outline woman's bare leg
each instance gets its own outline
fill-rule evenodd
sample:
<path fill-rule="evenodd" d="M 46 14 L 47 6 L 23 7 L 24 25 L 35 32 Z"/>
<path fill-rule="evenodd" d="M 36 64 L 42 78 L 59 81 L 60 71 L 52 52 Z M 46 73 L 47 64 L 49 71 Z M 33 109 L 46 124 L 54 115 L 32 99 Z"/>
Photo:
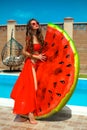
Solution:
<path fill-rule="evenodd" d="M 34 79 L 35 90 L 37 90 L 37 81 L 35 68 L 32 66 L 32 70 Z"/>
<path fill-rule="evenodd" d="M 28 116 L 29 118 L 30 123 L 33 124 L 37 124 L 38 123 L 35 119 L 33 113 L 30 112 Z"/>
<path fill-rule="evenodd" d="M 33 113 L 30 112 L 28 115 L 30 123 L 33 124 L 37 124 L 37 122 L 34 117 Z M 37 82 L 35 69 L 32 65 L 32 71 L 34 79 L 35 90 L 37 90 Z"/>
<path fill-rule="evenodd" d="M 27 118 L 28 120 L 28 117 L 31 124 L 37 124 L 37 121 L 36 121 L 32 112 L 29 112 L 31 113 L 24 115 L 20 115 L 23 117 Z M 34 79 L 35 90 L 37 90 L 37 82 L 35 69 L 32 65 L 32 71 Z"/>

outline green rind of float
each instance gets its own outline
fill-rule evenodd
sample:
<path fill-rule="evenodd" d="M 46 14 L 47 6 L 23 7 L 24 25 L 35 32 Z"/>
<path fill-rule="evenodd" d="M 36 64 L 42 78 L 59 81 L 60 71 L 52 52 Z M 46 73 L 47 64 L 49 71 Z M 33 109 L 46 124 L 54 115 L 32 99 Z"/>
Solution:
<path fill-rule="evenodd" d="M 52 27 L 52 28 L 57 30 L 62 33 L 63 31 L 60 26 L 50 23 L 49 22 L 48 27 Z"/>
<path fill-rule="evenodd" d="M 63 34 L 67 40 L 68 41 L 69 41 L 71 47 L 73 51 L 74 52 L 72 53 L 77 52 L 74 42 L 65 30 L 62 29 L 59 25 L 55 25 L 51 23 L 50 24 L 49 22 L 48 27 L 52 27 L 52 28 L 57 30 Z"/>
<path fill-rule="evenodd" d="M 35 118 L 37 119 L 46 118 L 50 116 L 56 112 L 60 111 L 61 109 L 66 103 L 70 98 L 72 96 L 73 92 L 74 91 L 78 80 L 79 72 L 79 58 L 78 53 L 75 46 L 74 42 L 66 32 L 57 25 L 52 24 L 48 24 L 48 26 L 52 27 L 52 28 L 57 30 L 62 33 L 63 33 L 63 34 L 69 42 L 74 54 L 74 58 L 75 64 L 74 62 L 75 70 L 74 77 L 74 81 L 71 87 L 71 89 L 62 100 L 60 103 L 61 104 L 57 104 L 59 105 L 50 112 L 41 116 Z"/>

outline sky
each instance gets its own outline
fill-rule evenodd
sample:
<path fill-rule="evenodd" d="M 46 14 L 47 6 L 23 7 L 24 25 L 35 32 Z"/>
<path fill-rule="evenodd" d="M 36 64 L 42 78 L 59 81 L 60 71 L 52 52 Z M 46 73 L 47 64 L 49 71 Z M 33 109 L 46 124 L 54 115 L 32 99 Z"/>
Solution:
<path fill-rule="evenodd" d="M 74 22 L 87 22 L 87 0 L 0 0 L 0 25 L 8 24 L 7 23 L 7 21 L 10 20 L 16 20 L 17 24 L 26 24 L 31 18 L 35 18 L 36 19 L 41 23 L 55 23 L 60 22 L 58 23 L 64 22 L 64 18 L 68 17 L 72 17 L 74 20 Z"/>

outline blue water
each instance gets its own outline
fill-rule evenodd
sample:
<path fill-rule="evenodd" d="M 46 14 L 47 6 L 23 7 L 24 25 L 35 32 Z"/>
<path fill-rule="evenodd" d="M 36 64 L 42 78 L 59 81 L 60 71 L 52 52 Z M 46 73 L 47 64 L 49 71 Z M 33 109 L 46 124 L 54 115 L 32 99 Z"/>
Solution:
<path fill-rule="evenodd" d="M 67 104 L 70 105 L 84 106 L 87 106 L 87 78 L 86 80 L 84 79 L 79 79 L 77 83 L 76 88 L 73 93 Z"/>
<path fill-rule="evenodd" d="M 0 97 L 3 98 L 10 98 L 10 94 L 13 87 L 18 77 L 19 76 L 13 75 L 0 75 Z"/>
<path fill-rule="evenodd" d="M 82 106 L 87 106 L 87 80 L 83 79 L 79 79 L 77 83 L 76 88 L 73 93 L 71 97 L 67 103 L 67 105 L 71 105 Z M 18 77 L 19 76 L 13 75 L 0 75 L 0 97 L 3 98 L 10 98 L 10 94 L 15 83 Z"/>

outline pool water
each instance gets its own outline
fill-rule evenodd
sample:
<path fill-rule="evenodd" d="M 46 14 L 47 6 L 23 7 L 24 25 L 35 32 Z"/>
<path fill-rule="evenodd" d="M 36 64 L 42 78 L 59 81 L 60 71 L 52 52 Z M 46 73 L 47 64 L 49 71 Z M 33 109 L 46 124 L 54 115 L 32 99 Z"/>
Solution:
<path fill-rule="evenodd" d="M 87 80 L 85 79 L 79 79 L 77 83 L 76 88 L 73 93 L 71 97 L 67 103 L 67 105 L 71 105 L 82 106 L 87 106 Z M 0 98 L 10 98 L 10 94 L 15 83 L 18 77 L 17 75 L 7 75 L 1 74 L 0 77 Z"/>
<path fill-rule="evenodd" d="M 18 77 L 17 75 L 2 75 L 4 74 L 0 75 L 0 98 L 10 98 L 10 94 L 13 87 Z"/>
<path fill-rule="evenodd" d="M 72 105 L 83 106 L 87 106 L 87 79 L 79 79 L 77 83 L 77 85 L 75 91 L 74 90 L 73 94 L 67 104 Z"/>

